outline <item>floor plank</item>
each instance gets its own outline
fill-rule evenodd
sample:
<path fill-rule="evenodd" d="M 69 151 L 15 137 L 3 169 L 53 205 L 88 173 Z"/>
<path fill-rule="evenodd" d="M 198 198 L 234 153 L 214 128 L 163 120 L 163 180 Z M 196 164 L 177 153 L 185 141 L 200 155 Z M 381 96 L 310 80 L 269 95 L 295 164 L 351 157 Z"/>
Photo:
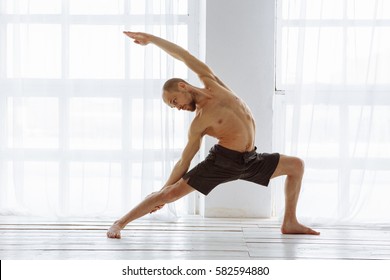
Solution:
<path fill-rule="evenodd" d="M 122 233 L 122 239 L 118 240 L 107 239 L 105 235 L 107 228 L 111 225 L 111 221 L 102 219 L 80 220 L 52 220 L 25 218 L 0 217 L 0 259 L 19 260 L 37 259 L 41 260 L 58 259 L 63 260 L 72 259 L 76 260 L 83 259 L 99 260 L 140 259 L 150 260 L 157 259 L 235 259 L 239 260 L 252 259 L 381 259 L 390 260 L 390 225 L 367 225 L 363 224 L 351 225 L 324 226 L 318 225 L 315 228 L 322 232 L 320 236 L 295 235 L 284 235 L 280 233 L 279 223 L 273 220 L 255 219 L 237 219 L 203 218 L 196 216 L 182 218 L 175 222 L 163 222 L 156 220 L 138 220 L 127 226 Z"/>

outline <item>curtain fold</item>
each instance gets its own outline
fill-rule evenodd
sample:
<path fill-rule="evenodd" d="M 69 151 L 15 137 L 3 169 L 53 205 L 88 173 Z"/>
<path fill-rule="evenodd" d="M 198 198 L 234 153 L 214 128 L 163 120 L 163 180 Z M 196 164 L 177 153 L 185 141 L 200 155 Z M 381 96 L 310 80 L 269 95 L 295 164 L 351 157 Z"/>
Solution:
<path fill-rule="evenodd" d="M 390 47 L 390 0 L 355 0 L 333 1 L 311 0 L 289 1 L 279 0 L 278 5 L 278 57 L 277 88 L 285 91 L 285 95 L 276 95 L 275 99 L 277 119 L 276 124 L 282 127 L 275 136 L 284 140 L 276 142 L 277 147 L 285 153 L 302 157 L 306 163 L 306 172 L 298 210 L 300 215 L 314 221 L 342 223 L 355 222 L 390 222 L 390 204 L 388 203 L 390 179 L 389 171 L 390 163 L 389 145 L 390 141 L 390 56 L 388 51 Z"/>
<path fill-rule="evenodd" d="M 63 217 L 101 217 L 122 215 L 150 193 L 161 188 L 167 179 L 187 140 L 186 133 L 190 119 L 190 115 L 173 113 L 161 100 L 161 88 L 165 80 L 175 75 L 189 80 L 188 70 L 154 46 L 143 47 L 135 44 L 123 34 L 123 30 L 145 31 L 165 38 L 185 47 L 197 50 L 196 40 L 189 46 L 188 31 L 198 29 L 195 25 L 197 15 L 192 1 L 167 0 L 163 1 L 147 0 L 143 1 L 125 0 L 111 1 L 69 0 L 26 0 L 4 1 L 0 2 L 0 57 L 2 65 L 0 71 L 0 215 L 33 215 Z M 159 216 L 171 220 L 178 214 L 187 212 L 187 205 L 183 202 L 177 206 L 169 205 Z"/>

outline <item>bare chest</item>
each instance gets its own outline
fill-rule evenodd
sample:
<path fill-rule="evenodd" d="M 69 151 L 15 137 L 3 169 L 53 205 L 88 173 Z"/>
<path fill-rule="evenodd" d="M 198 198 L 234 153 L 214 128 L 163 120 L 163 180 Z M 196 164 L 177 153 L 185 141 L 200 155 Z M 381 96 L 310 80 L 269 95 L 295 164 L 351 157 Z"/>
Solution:
<path fill-rule="evenodd" d="M 252 116 L 249 110 L 241 104 L 237 102 L 229 103 L 221 102 L 205 108 L 203 114 L 204 122 L 207 123 L 207 127 L 205 131 L 205 134 L 215 137 L 219 139 L 225 137 L 233 137 L 242 135 L 246 134 L 247 130 L 252 127 Z"/>

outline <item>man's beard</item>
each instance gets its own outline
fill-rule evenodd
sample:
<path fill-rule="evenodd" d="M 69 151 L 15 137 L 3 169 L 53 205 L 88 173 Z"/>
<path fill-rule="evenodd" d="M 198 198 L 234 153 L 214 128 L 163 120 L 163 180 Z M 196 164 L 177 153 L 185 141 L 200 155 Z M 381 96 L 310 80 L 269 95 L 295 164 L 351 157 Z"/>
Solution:
<path fill-rule="evenodd" d="M 188 106 L 190 111 L 194 112 L 196 109 L 196 104 L 194 100 L 192 100 L 192 101 Z"/>

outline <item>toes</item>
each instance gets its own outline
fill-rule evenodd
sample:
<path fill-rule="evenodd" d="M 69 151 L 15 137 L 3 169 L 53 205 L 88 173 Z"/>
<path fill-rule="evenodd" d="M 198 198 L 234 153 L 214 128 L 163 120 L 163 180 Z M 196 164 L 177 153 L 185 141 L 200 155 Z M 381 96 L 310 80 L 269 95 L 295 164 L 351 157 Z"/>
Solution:
<path fill-rule="evenodd" d="M 308 230 L 308 234 L 316 235 L 320 235 L 320 232 L 318 232 L 310 228 Z"/>
<path fill-rule="evenodd" d="M 308 227 L 302 225 L 298 223 L 299 224 L 289 225 L 283 225 L 281 228 L 281 232 L 284 234 L 303 234 L 316 235 L 320 235 L 320 232 L 318 232 Z"/>
<path fill-rule="evenodd" d="M 305 234 L 316 235 L 320 235 L 320 232 L 318 232 L 308 227 L 304 227 L 305 229 Z"/>
<path fill-rule="evenodd" d="M 119 233 L 112 232 L 108 231 L 107 234 L 107 236 L 108 238 L 119 239 L 121 238 L 121 234 Z"/>

